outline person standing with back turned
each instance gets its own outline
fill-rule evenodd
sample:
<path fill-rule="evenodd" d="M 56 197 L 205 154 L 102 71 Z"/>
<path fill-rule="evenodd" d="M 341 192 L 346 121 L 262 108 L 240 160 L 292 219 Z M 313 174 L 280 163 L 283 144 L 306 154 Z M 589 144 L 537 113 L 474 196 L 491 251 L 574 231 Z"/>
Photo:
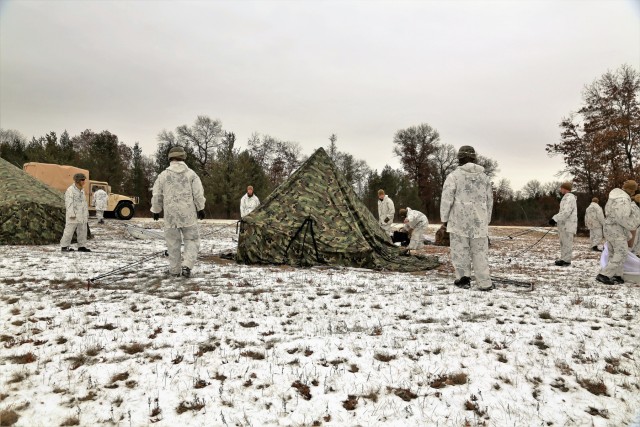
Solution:
<path fill-rule="evenodd" d="M 477 158 L 474 148 L 470 146 L 461 146 L 457 154 L 459 166 L 447 177 L 443 186 L 440 211 L 441 220 L 450 234 L 450 253 L 456 276 L 455 285 L 464 289 L 470 288 L 472 266 L 475 274 L 478 290 L 488 291 L 494 288 L 491 281 L 488 260 L 488 225 L 491 219 L 493 202 L 491 183 L 482 166 L 475 163 Z"/>
<path fill-rule="evenodd" d="M 200 245 L 198 219 L 202 220 L 205 216 L 204 208 L 205 204 L 204 190 L 200 179 L 195 172 L 185 164 L 186 152 L 182 147 L 177 146 L 170 149 L 168 156 L 171 165 L 159 175 L 154 184 L 151 211 L 156 222 L 159 218 L 159 213 L 164 210 L 164 233 L 168 251 L 170 264 L 169 273 L 175 277 L 189 277 L 198 255 Z M 181 246 L 184 240 L 184 253 L 181 257 Z"/>

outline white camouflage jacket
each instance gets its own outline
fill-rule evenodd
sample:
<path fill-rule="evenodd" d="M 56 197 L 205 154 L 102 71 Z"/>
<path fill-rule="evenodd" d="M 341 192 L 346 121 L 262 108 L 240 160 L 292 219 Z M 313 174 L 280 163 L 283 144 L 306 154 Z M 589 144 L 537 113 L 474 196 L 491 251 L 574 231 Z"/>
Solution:
<path fill-rule="evenodd" d="M 608 201 L 605 206 L 606 218 L 604 223 L 608 226 L 612 226 L 617 228 L 627 236 L 631 231 L 640 227 L 640 209 L 636 204 L 632 202 L 630 196 L 623 190 L 619 188 L 615 188 L 610 192 Z"/>
<path fill-rule="evenodd" d="M 78 189 L 74 183 L 66 190 L 65 195 L 66 217 L 66 223 L 84 223 L 88 222 L 89 213 L 87 201 L 85 195 L 84 189 Z"/>
<path fill-rule="evenodd" d="M 183 161 L 173 161 L 170 166 L 161 173 L 154 183 L 151 212 L 156 213 L 164 212 L 164 228 L 182 228 L 197 225 L 197 211 L 204 209 L 205 203 L 204 191 L 200 178 Z"/>
<path fill-rule="evenodd" d="M 467 163 L 460 166 L 447 177 L 443 186 L 440 209 L 441 222 L 447 222 L 447 232 L 471 238 L 488 237 L 488 225 L 491 219 L 493 203 L 493 197 L 491 183 L 482 166 L 472 163 Z"/>
<path fill-rule="evenodd" d="M 559 212 L 552 217 L 557 223 L 557 226 L 559 230 L 575 234 L 577 231 L 577 207 L 576 196 L 571 193 L 566 193 L 561 200 L 560 205 Z"/>
<path fill-rule="evenodd" d="M 423 228 L 428 226 L 428 220 L 426 216 L 421 212 L 407 207 L 407 213 L 405 223 L 407 225 L 412 229 Z"/>
<path fill-rule="evenodd" d="M 393 222 L 395 211 L 395 207 L 392 199 L 385 195 L 382 201 L 378 199 L 378 210 L 379 224 L 381 225 L 385 224 L 389 224 Z M 386 218 L 390 219 L 385 223 Z"/>
<path fill-rule="evenodd" d="M 98 210 L 103 211 L 107 209 L 107 205 L 108 197 L 107 193 L 104 190 L 100 189 L 95 191 L 94 196 L 94 201 L 95 209 Z"/>
<path fill-rule="evenodd" d="M 602 207 L 598 203 L 592 202 L 587 208 L 585 214 L 585 226 L 589 229 L 603 228 L 605 221 L 604 213 Z"/>
<path fill-rule="evenodd" d="M 247 215 L 260 205 L 260 202 L 258 198 L 254 193 L 250 198 L 246 193 L 241 199 L 240 207 L 241 215 L 241 219 Z"/>

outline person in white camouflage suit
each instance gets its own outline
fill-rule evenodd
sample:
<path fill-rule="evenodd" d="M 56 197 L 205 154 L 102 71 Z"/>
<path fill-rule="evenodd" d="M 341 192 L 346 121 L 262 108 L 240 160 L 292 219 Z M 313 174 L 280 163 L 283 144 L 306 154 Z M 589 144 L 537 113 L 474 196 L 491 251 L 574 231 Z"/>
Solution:
<path fill-rule="evenodd" d="M 594 197 L 591 203 L 587 208 L 585 214 L 585 225 L 590 231 L 590 240 L 592 247 L 590 248 L 594 251 L 601 251 L 597 246 L 603 241 L 603 228 L 605 221 L 604 213 L 602 208 L 599 204 L 599 198 Z"/>
<path fill-rule="evenodd" d="M 570 266 L 572 259 L 572 253 L 574 236 L 577 231 L 577 207 L 576 196 L 571 193 L 572 187 L 572 182 L 563 182 L 560 187 L 560 192 L 563 196 L 560 203 L 559 212 L 548 221 L 551 226 L 557 225 L 561 251 L 560 259 L 555 261 L 555 265 L 560 266 Z"/>
<path fill-rule="evenodd" d="M 390 236 L 395 212 L 395 208 L 394 204 L 392 200 L 389 196 L 385 194 L 384 190 L 380 189 L 378 192 L 378 210 L 379 224 L 386 234 Z"/>
<path fill-rule="evenodd" d="M 488 291 L 494 288 L 491 281 L 488 260 L 488 226 L 492 216 L 493 198 L 491 183 L 482 166 L 475 163 L 477 158 L 474 148 L 470 146 L 461 146 L 457 154 L 459 165 L 446 179 L 443 186 L 440 209 L 441 220 L 450 234 L 450 254 L 456 277 L 454 284 L 461 288 L 468 289 L 471 285 L 472 268 L 475 274 L 478 290 Z"/>
<path fill-rule="evenodd" d="M 94 204 L 96 211 L 96 217 L 101 225 L 104 223 L 104 212 L 107 208 L 108 194 L 101 188 L 96 186 L 97 190 L 93 193 Z"/>
<path fill-rule="evenodd" d="M 87 227 L 89 214 L 87 201 L 83 187 L 86 177 L 83 173 L 76 173 L 73 177 L 74 183 L 65 191 L 66 220 L 62 238 L 60 243 L 62 252 L 71 252 L 74 250 L 70 246 L 75 231 L 77 238 L 78 252 L 91 252 L 91 250 L 85 247 L 87 239 Z"/>
<path fill-rule="evenodd" d="M 241 199 L 240 208 L 241 214 L 241 218 L 243 218 L 250 213 L 260 205 L 260 201 L 256 195 L 254 195 L 254 189 L 250 184 L 247 188 L 247 192 Z"/>
<path fill-rule="evenodd" d="M 164 233 L 169 256 L 169 273 L 176 277 L 182 276 L 190 277 L 192 269 L 197 258 L 200 244 L 197 220 L 205 217 L 205 200 L 203 187 L 200 178 L 183 162 L 186 158 L 186 151 L 181 147 L 172 147 L 168 154 L 170 166 L 159 175 L 154 184 L 151 211 L 156 222 L 159 218 L 159 213 L 164 210 Z M 184 253 L 181 257 L 181 244 L 184 240 Z"/>
<path fill-rule="evenodd" d="M 629 242 L 632 236 L 632 231 L 636 230 L 640 225 L 640 209 L 631 199 L 638 187 L 637 183 L 632 180 L 627 180 L 621 188 L 616 188 L 611 191 L 605 207 L 606 216 L 604 230 L 604 236 L 607 243 L 607 247 L 609 254 L 607 265 L 601 269 L 596 278 L 598 282 L 609 285 L 617 283 L 624 283 L 623 274 L 623 265 L 629 251 Z"/>
<path fill-rule="evenodd" d="M 428 218 L 421 212 L 408 207 L 406 208 L 400 209 L 399 214 L 403 219 L 405 230 L 411 231 L 411 235 L 410 242 L 407 248 L 409 250 L 414 250 L 421 249 L 424 245 L 424 239 L 423 235 L 427 232 L 428 224 Z"/>

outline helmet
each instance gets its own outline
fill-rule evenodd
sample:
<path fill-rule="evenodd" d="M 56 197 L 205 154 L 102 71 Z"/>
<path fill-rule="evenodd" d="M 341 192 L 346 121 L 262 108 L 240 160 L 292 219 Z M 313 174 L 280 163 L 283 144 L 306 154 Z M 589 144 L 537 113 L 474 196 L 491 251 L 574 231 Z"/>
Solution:
<path fill-rule="evenodd" d="M 184 160 L 186 159 L 186 153 L 183 147 L 179 146 L 175 146 L 170 149 L 168 154 L 168 158 L 169 160 L 173 159 Z"/>
<path fill-rule="evenodd" d="M 465 145 L 460 147 L 458 151 L 457 157 L 458 159 L 469 158 L 475 160 L 476 160 L 476 154 L 475 149 L 471 146 Z"/>
<path fill-rule="evenodd" d="M 73 175 L 73 179 L 75 182 L 79 182 L 83 180 L 86 180 L 86 176 L 82 173 L 77 173 Z"/>

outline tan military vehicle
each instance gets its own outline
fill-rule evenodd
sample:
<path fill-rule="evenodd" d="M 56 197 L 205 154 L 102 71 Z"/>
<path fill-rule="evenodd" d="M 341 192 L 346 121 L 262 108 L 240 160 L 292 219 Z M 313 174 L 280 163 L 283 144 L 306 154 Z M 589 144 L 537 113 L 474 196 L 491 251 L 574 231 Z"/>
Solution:
<path fill-rule="evenodd" d="M 138 197 L 130 197 L 112 193 L 108 182 L 90 180 L 89 170 L 87 170 L 71 166 L 43 163 L 32 162 L 23 164 L 23 170 L 30 175 L 42 182 L 54 188 L 63 192 L 73 183 L 73 175 L 77 173 L 83 173 L 87 178 L 84 185 L 85 194 L 87 195 L 90 213 L 95 215 L 95 203 L 93 199 L 93 195 L 96 190 L 100 188 L 104 190 L 108 195 L 108 204 L 105 213 L 105 217 L 111 215 L 123 220 L 127 220 L 133 217 L 135 212 L 135 206 L 139 201 Z"/>

